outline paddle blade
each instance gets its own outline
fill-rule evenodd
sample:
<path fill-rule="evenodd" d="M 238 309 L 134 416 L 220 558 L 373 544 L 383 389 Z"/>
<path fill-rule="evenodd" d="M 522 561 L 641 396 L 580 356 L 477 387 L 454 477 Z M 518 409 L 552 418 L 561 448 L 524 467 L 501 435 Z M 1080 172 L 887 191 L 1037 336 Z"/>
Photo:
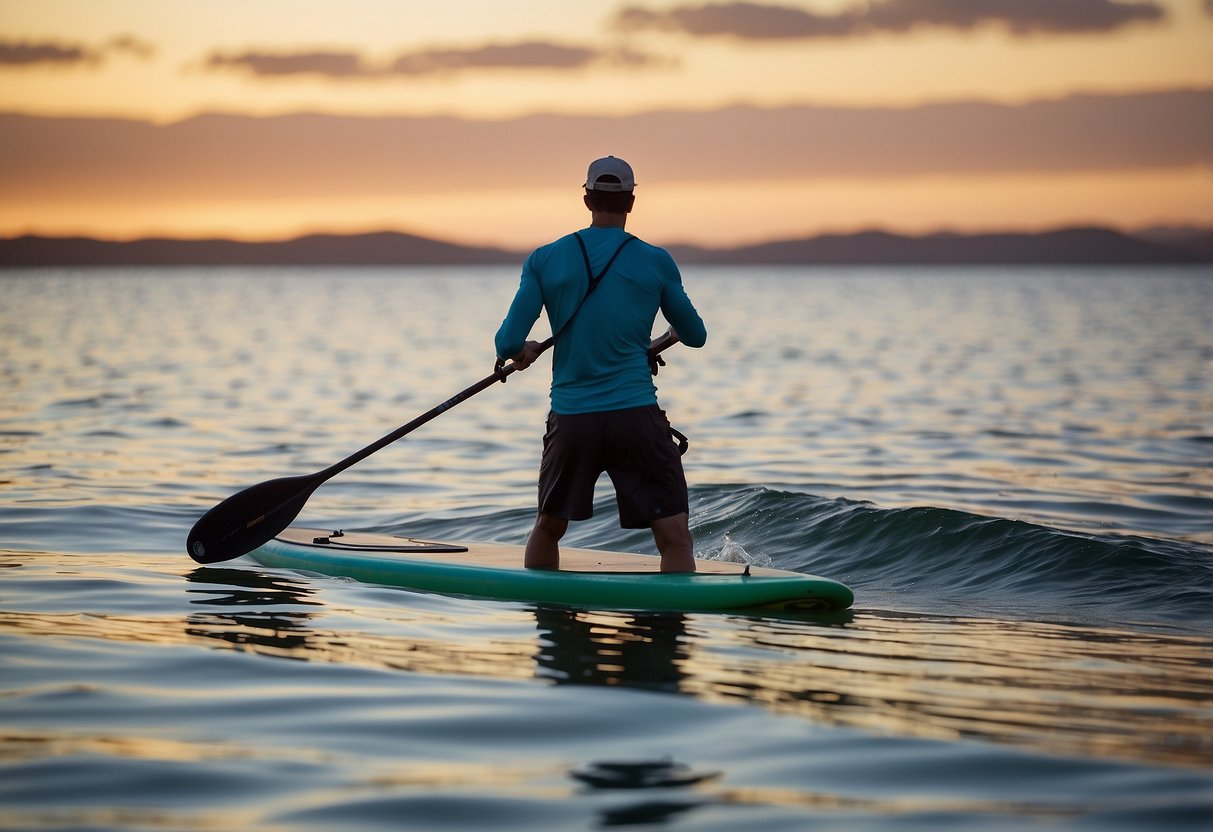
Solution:
<path fill-rule="evenodd" d="M 299 513 L 308 499 L 322 481 L 314 475 L 281 478 L 261 483 L 229 497 L 204 514 L 195 524 L 187 538 L 187 551 L 194 560 L 204 564 L 229 560 L 251 552 L 289 526 Z"/>

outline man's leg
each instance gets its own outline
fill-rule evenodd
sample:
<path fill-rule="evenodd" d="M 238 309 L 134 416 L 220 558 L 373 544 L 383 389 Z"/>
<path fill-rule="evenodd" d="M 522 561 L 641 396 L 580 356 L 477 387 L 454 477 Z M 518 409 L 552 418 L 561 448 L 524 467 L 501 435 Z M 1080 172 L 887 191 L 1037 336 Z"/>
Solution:
<path fill-rule="evenodd" d="M 693 542 L 689 527 L 688 513 L 681 513 L 671 516 L 654 520 L 651 527 L 656 545 L 661 555 L 661 571 L 666 572 L 696 572 L 693 553 Z"/>
<path fill-rule="evenodd" d="M 568 519 L 541 513 L 537 517 L 535 524 L 526 544 L 524 564 L 527 568 L 554 570 L 559 569 L 559 542 L 568 527 Z"/>

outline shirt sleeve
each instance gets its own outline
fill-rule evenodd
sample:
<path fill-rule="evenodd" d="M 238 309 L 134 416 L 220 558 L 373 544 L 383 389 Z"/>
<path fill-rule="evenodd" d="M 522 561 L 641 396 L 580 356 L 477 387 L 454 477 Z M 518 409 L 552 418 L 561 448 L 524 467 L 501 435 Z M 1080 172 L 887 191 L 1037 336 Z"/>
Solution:
<path fill-rule="evenodd" d="M 503 360 L 509 360 L 521 351 L 533 325 L 538 318 L 542 309 L 543 299 L 539 279 L 533 267 L 534 253 L 524 264 L 519 287 L 507 313 L 495 336 L 495 348 L 497 357 Z"/>
<path fill-rule="evenodd" d="M 661 311 L 666 320 L 678 334 L 679 340 L 687 346 L 694 348 L 702 347 L 706 343 L 707 333 L 705 324 L 689 298 L 683 286 L 680 273 L 674 261 L 666 252 L 665 278 L 662 285 Z"/>

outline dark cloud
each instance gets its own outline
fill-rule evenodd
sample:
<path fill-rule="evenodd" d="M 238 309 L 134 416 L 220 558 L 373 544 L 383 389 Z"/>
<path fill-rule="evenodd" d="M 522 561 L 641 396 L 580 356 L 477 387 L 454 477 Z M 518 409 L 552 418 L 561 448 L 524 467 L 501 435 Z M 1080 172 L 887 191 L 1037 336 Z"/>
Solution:
<path fill-rule="evenodd" d="M 205 68 L 213 70 L 235 69 L 246 71 L 258 77 L 316 75 L 332 79 L 377 78 L 404 76 L 444 75 L 470 71 L 539 70 L 569 71 L 600 65 L 635 67 L 656 66 L 667 62 L 663 59 L 625 49 L 602 49 L 540 41 L 507 44 L 489 44 L 470 48 L 430 49 L 403 53 L 385 64 L 374 64 L 359 53 L 344 51 L 327 51 L 276 53 L 251 51 L 237 54 L 212 53 L 204 63 Z"/>
<path fill-rule="evenodd" d="M 102 59 L 101 51 L 79 44 L 69 44 L 46 41 L 37 42 L 0 40 L 0 66 L 20 66 L 49 65 L 68 66 L 98 64 Z"/>
<path fill-rule="evenodd" d="M 1208 141 L 1208 113 L 1213 111 L 1213 88 L 1119 95 L 1083 95 L 1017 104 L 958 102 L 903 108 L 786 107 L 778 108 L 738 107 L 712 111 L 658 111 L 622 117 L 547 114 L 500 120 L 466 120 L 453 118 L 298 115 L 267 117 L 206 115 L 167 125 L 116 119 L 42 117 L 0 113 L 0 187 L 10 201 L 73 204 L 83 197 L 173 202 L 310 197 L 331 194 L 386 196 L 533 187 L 577 187 L 567 172 L 583 170 L 584 158 L 608 136 L 621 138 L 629 156 L 646 160 L 646 187 L 677 182 L 702 182 L 707 170 L 719 182 L 786 182 L 845 177 L 885 181 L 900 177 L 1005 175 L 1124 171 L 1213 170 L 1213 144 Z"/>
<path fill-rule="evenodd" d="M 69 66 L 97 66 L 102 64 L 108 54 L 118 52 L 123 53 L 142 59 L 148 59 L 156 52 L 153 46 L 131 35 L 120 35 L 99 46 L 51 41 L 22 41 L 0 40 L 0 67 Z"/>
<path fill-rule="evenodd" d="M 410 53 L 401 56 L 393 63 L 391 71 L 400 74 L 422 74 L 448 72 L 469 69 L 547 69 L 566 70 L 579 69 L 599 64 L 639 67 L 662 63 L 660 59 L 630 50 L 600 49 L 536 41 L 513 44 L 492 44 L 466 50 L 432 50 Z"/>
<path fill-rule="evenodd" d="M 1167 15 L 1162 5 L 1151 0 L 879 0 L 833 14 L 818 14 L 802 7 L 741 2 L 682 6 L 658 11 L 635 6 L 622 9 L 614 19 L 617 27 L 626 31 L 651 30 L 673 31 L 700 37 L 731 37 L 746 40 L 829 38 L 859 36 L 882 31 L 902 33 L 922 26 L 967 30 L 986 25 L 999 25 L 1018 35 L 1106 32 L 1139 22 L 1158 22 Z"/>
<path fill-rule="evenodd" d="M 309 74 L 335 78 L 350 78 L 375 74 L 371 67 L 367 66 L 358 54 L 347 52 L 322 52 L 274 53 L 250 51 L 236 54 L 212 53 L 204 63 L 204 67 L 211 70 L 233 69 L 246 71 L 258 77 L 288 76 Z"/>
<path fill-rule="evenodd" d="M 799 8 L 738 2 L 736 3 L 678 7 L 666 10 L 654 11 L 638 7 L 624 8 L 616 17 L 616 26 L 626 31 L 635 31 L 647 29 L 674 31 L 701 37 L 726 36 L 752 40 L 775 39 L 790 39 L 846 36 L 856 32 L 858 22 L 856 14 L 851 12 L 831 16 L 818 14 Z"/>
<path fill-rule="evenodd" d="M 406 53 L 395 60 L 389 69 L 393 74 L 418 75 L 451 72 L 470 69 L 571 69 L 584 67 L 596 61 L 600 55 L 590 48 L 541 42 L 527 42 L 501 45 L 492 44 L 470 49 L 439 49 Z"/>
<path fill-rule="evenodd" d="M 869 18 L 874 28 L 903 31 L 922 25 L 968 29 L 987 24 L 999 24 L 1020 35 L 1107 32 L 1140 22 L 1158 22 L 1166 16 L 1165 8 L 1152 0 L 1127 1 L 1123 0 L 885 0 L 870 7 Z"/>

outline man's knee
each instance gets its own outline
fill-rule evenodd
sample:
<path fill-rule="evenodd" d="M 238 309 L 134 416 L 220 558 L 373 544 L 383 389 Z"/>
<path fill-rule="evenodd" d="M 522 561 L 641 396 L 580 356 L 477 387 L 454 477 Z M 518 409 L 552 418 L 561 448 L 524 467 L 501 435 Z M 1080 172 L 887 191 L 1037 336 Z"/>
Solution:
<path fill-rule="evenodd" d="M 565 518 L 542 513 L 537 516 L 535 524 L 535 529 L 541 533 L 546 535 L 556 540 L 560 539 L 566 531 L 568 526 L 569 521 Z"/>

